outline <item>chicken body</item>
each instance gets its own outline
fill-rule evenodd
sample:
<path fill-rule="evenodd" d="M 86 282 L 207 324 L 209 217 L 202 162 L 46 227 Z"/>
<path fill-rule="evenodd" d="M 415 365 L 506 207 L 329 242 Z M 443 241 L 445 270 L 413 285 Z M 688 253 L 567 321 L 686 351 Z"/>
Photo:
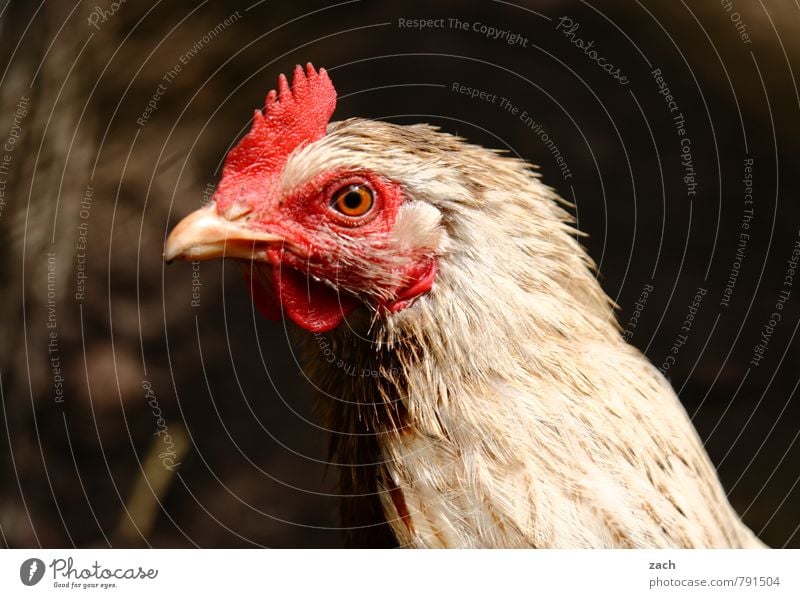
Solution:
<path fill-rule="evenodd" d="M 201 219 L 224 219 L 225 234 L 202 246 L 195 235 L 208 233 L 208 224 L 179 225 L 167 245 L 166 256 L 193 259 L 223 255 L 219 240 L 246 239 L 224 255 L 245 259 L 257 305 L 263 305 L 271 271 L 282 307 L 296 323 L 312 382 L 322 391 L 322 405 L 333 439 L 332 461 L 341 465 L 346 524 L 355 528 L 355 543 L 364 545 L 385 518 L 398 545 L 412 547 L 528 547 L 551 548 L 608 547 L 755 547 L 761 545 L 733 511 L 689 418 L 666 380 L 638 351 L 623 340 L 610 302 L 592 272 L 592 265 L 555 193 L 523 162 L 468 143 L 426 125 L 404 126 L 359 119 L 329 124 L 323 133 L 291 150 L 270 182 L 274 202 L 265 207 L 220 197 Z M 298 195 L 317 195 L 330 173 L 365 174 L 398 190 L 398 208 L 375 231 L 362 235 L 328 222 L 323 215 L 302 227 L 315 233 L 313 245 L 294 241 L 289 250 L 306 261 L 292 262 L 291 272 L 307 275 L 309 297 L 321 295 L 314 285 L 336 290 L 342 314 L 331 318 L 330 304 L 285 298 L 281 287 L 289 271 L 273 243 L 295 233 L 277 232 L 275 215 Z M 433 284 L 404 286 L 406 278 L 433 279 Z M 252 234 L 230 233 L 231 221 L 242 230 L 243 217 Z M 390 210 L 389 190 L 377 209 Z"/>
<path fill-rule="evenodd" d="M 327 333 L 337 364 L 320 354 L 318 338 L 305 343 L 310 379 L 331 398 L 329 420 L 337 435 L 334 445 L 338 460 L 370 456 L 378 461 L 375 486 L 346 472 L 342 484 L 352 493 L 376 491 L 400 545 L 418 547 L 747 547 L 759 544 L 732 509 L 692 425 L 670 385 L 642 355 L 622 339 L 610 302 L 600 287 L 556 197 L 524 164 L 423 126 L 401 127 L 361 119 L 333 125 L 328 133 L 331 146 L 360 148 L 356 156 L 342 157 L 404 182 L 408 195 L 435 208 L 440 215 L 415 234 L 442 235 L 438 240 L 439 272 L 433 289 L 408 309 L 385 317 L 365 318 Z M 372 432 L 378 442 L 372 451 L 357 446 Z M 298 169 L 308 168 L 298 156 Z"/>

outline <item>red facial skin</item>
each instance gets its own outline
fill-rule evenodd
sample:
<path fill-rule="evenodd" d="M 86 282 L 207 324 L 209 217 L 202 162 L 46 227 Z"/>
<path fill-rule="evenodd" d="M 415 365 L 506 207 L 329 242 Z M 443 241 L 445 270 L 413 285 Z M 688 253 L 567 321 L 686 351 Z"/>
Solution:
<path fill-rule="evenodd" d="M 278 234 L 286 241 L 282 246 L 269 246 L 265 254 L 272 269 L 272 284 L 265 284 L 263 276 L 251 276 L 250 267 L 245 266 L 245 277 L 259 311 L 267 317 L 275 319 L 285 314 L 302 327 L 312 332 L 323 332 L 336 328 L 361 300 L 372 303 L 383 312 L 393 313 L 408 307 L 413 300 L 431 289 L 436 273 L 435 260 L 430 256 L 397 247 L 390 235 L 404 197 L 400 186 L 367 171 L 325 173 L 272 204 L 263 206 L 252 215 L 248 225 Z M 331 206 L 331 199 L 337 190 L 353 184 L 365 185 L 372 190 L 374 201 L 371 209 L 361 217 L 348 217 Z"/>

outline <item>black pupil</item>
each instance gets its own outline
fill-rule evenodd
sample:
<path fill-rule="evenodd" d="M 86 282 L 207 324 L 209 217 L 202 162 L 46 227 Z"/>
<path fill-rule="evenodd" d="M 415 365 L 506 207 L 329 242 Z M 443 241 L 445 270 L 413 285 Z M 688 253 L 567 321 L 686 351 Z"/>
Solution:
<path fill-rule="evenodd" d="M 353 210 L 361 206 L 362 202 L 362 195 L 355 187 L 347 192 L 343 199 L 344 205 L 349 209 Z"/>

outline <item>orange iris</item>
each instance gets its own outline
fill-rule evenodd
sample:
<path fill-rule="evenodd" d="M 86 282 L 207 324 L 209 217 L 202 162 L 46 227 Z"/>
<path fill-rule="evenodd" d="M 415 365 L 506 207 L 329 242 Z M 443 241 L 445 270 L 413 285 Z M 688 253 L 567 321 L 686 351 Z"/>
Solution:
<path fill-rule="evenodd" d="M 359 217 L 365 215 L 372 208 L 374 201 L 372 190 L 366 186 L 361 184 L 352 184 L 341 188 L 332 196 L 331 206 L 339 212 L 350 217 Z"/>

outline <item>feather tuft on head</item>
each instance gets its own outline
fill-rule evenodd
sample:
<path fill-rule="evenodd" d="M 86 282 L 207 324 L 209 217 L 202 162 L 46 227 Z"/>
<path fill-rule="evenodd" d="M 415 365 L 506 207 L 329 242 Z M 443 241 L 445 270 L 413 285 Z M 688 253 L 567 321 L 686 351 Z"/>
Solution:
<path fill-rule="evenodd" d="M 214 198 L 220 213 L 228 212 L 234 204 L 253 204 L 267 202 L 274 194 L 275 184 L 290 154 L 297 149 L 322 138 L 325 134 L 327 126 L 336 104 L 336 91 L 324 68 L 316 71 L 312 64 L 308 63 L 305 70 L 299 65 L 295 67 L 291 88 L 284 74 L 279 76 L 278 91 L 272 90 L 268 93 L 264 112 L 255 111 L 251 130 L 227 155 L 223 168 L 222 177 Z"/>

